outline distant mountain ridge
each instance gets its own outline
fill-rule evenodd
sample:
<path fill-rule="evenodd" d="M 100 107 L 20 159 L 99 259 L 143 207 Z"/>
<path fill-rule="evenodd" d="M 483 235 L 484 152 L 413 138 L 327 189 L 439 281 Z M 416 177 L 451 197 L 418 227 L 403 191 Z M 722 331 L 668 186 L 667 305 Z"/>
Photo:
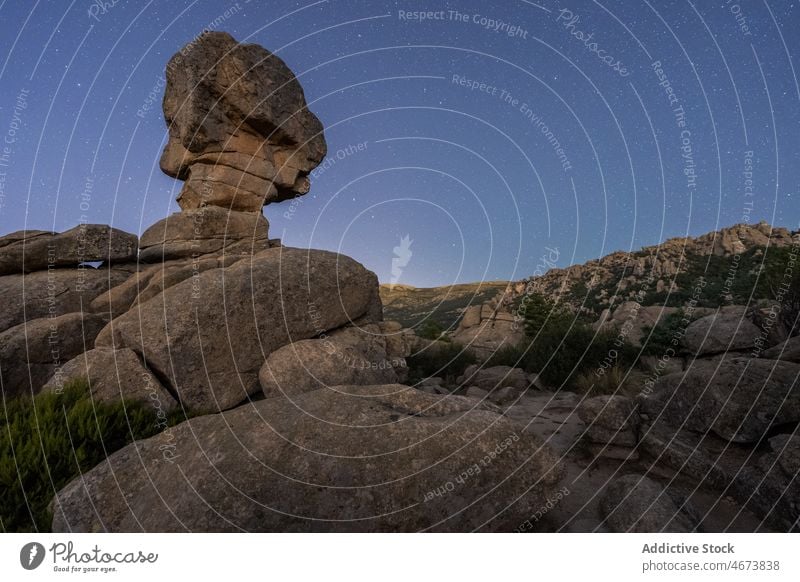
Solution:
<path fill-rule="evenodd" d="M 768 249 L 784 249 L 794 244 L 800 246 L 800 232 L 762 222 L 754 225 L 738 224 L 695 237 L 677 237 L 631 252 L 617 251 L 600 258 L 564 268 L 552 268 L 542 275 L 527 278 L 517 282 L 496 281 L 471 283 L 429 288 L 418 288 L 406 285 L 381 285 L 380 293 L 384 306 L 384 317 L 402 322 L 403 326 L 413 327 L 428 319 L 446 329 L 455 325 L 468 306 L 486 303 L 498 295 L 506 293 L 506 303 L 517 301 L 527 290 L 558 298 L 589 317 L 598 316 L 605 309 L 636 297 L 645 305 L 661 304 L 679 306 L 686 301 L 698 279 L 704 276 L 705 286 L 699 304 L 710 306 L 736 302 L 745 303 L 759 285 L 758 274 L 767 260 Z"/>
<path fill-rule="evenodd" d="M 601 258 L 565 268 L 555 268 L 540 276 L 532 277 L 512 285 L 510 292 L 512 300 L 531 290 L 550 297 L 557 297 L 571 305 L 573 309 L 598 316 L 605 308 L 636 297 L 644 305 L 682 305 L 691 295 L 693 289 L 702 276 L 705 284 L 699 299 L 700 305 L 715 306 L 733 302 L 745 303 L 750 299 L 757 299 L 763 292 L 758 275 L 770 260 L 778 258 L 780 250 L 793 245 L 800 246 L 800 231 L 792 231 L 762 222 L 755 225 L 738 224 L 696 237 L 678 237 L 632 252 L 617 251 Z"/>

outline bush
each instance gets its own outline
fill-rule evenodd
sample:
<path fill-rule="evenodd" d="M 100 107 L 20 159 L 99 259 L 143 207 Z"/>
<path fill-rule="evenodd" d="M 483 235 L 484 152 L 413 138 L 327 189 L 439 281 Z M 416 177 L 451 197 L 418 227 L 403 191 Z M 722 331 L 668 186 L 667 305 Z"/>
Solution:
<path fill-rule="evenodd" d="M 674 339 L 682 337 L 685 331 L 686 323 L 683 321 L 686 316 L 682 309 L 666 316 L 654 327 L 644 327 L 642 339 L 647 342 L 642 348 L 642 354 L 649 355 L 662 356 L 671 348 L 676 350 L 676 346 L 673 342 Z"/>
<path fill-rule="evenodd" d="M 598 375 L 593 371 L 582 373 L 576 377 L 573 386 L 576 392 L 589 396 L 612 394 L 618 393 L 625 377 L 625 371 L 620 365 L 615 365 L 605 370 L 604 374 Z"/>
<path fill-rule="evenodd" d="M 432 320 L 428 320 L 420 326 L 420 327 L 415 333 L 420 337 L 431 340 L 451 341 L 447 336 L 442 337 L 445 331 L 443 327 L 437 322 Z"/>
<path fill-rule="evenodd" d="M 546 326 L 558 326 L 572 320 L 572 315 L 561 305 L 554 302 L 538 293 L 531 293 L 523 297 L 517 312 L 524 318 L 525 332 L 530 337 L 535 337 Z"/>
<path fill-rule="evenodd" d="M 436 376 L 443 377 L 451 381 L 463 374 L 467 367 L 477 362 L 475 355 L 460 344 L 454 343 L 435 342 L 425 349 L 407 358 L 409 373 L 409 381 L 413 384 L 427 377 Z"/>
<path fill-rule="evenodd" d="M 5 400 L 3 413 L 0 417 L 0 490 L 4 491 L 0 499 L 0 531 L 11 532 L 48 531 L 52 522 L 47 506 L 55 493 L 80 474 L 94 467 L 111 454 L 134 440 L 151 436 L 159 431 L 159 420 L 154 409 L 145 402 L 100 403 L 91 401 L 86 380 L 68 383 L 61 393 L 48 393 Z M 170 425 L 184 419 L 183 415 L 174 413 L 166 421 Z"/>
<path fill-rule="evenodd" d="M 574 384 L 580 374 L 600 368 L 607 369 L 611 366 L 634 362 L 636 355 L 636 350 L 614 331 L 596 333 L 590 326 L 576 319 L 567 311 L 546 298 L 533 294 L 523 314 L 526 321 L 526 333 L 530 338 L 529 343 L 516 348 L 522 359 L 518 365 L 530 373 L 538 373 L 542 381 L 549 386 L 558 387 Z M 506 358 L 514 357 L 510 351 L 502 355 Z"/>
<path fill-rule="evenodd" d="M 484 367 L 502 366 L 519 367 L 524 367 L 525 363 L 527 342 L 522 344 L 513 346 L 504 346 L 494 352 L 485 362 Z"/>

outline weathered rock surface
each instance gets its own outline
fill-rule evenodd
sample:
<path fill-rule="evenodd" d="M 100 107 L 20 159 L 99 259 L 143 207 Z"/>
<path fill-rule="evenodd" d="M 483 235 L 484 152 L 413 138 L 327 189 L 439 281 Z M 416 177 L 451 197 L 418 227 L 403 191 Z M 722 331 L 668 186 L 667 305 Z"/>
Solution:
<path fill-rule="evenodd" d="M 144 365 L 134 351 L 127 348 L 117 350 L 100 348 L 90 350 L 72 359 L 59 368 L 42 389 L 43 392 L 60 390 L 68 382 L 80 379 L 88 380 L 91 394 L 96 401 L 105 402 L 113 402 L 121 400 L 137 400 L 150 403 L 154 408 L 169 411 L 177 407 L 176 401 L 152 373 Z"/>
<path fill-rule="evenodd" d="M 615 480 L 606 488 L 601 497 L 600 504 L 606 523 L 613 532 L 648 533 L 665 532 L 688 532 L 695 531 L 699 522 L 696 514 L 688 503 L 675 498 L 658 483 L 644 475 L 628 474 Z"/>
<path fill-rule="evenodd" d="M 691 323 L 687 328 L 683 339 L 685 347 L 698 356 L 722 353 L 730 351 L 745 350 L 750 350 L 754 348 L 756 338 L 761 334 L 761 330 L 742 314 L 732 313 L 721 313 L 703 317 Z"/>
<path fill-rule="evenodd" d="M 139 258 L 143 262 L 149 263 L 175 259 L 185 259 L 213 253 L 224 252 L 228 254 L 247 253 L 252 254 L 269 248 L 268 230 L 270 225 L 261 212 L 237 212 L 214 206 L 206 206 L 173 214 L 149 227 L 142 235 L 140 243 L 141 250 Z"/>
<path fill-rule="evenodd" d="M 773 359 L 778 359 L 796 363 L 800 363 L 800 336 L 796 336 L 786 340 L 782 343 L 764 351 L 762 355 L 764 358 Z"/>
<path fill-rule="evenodd" d="M 293 342 L 312 338 L 376 311 L 380 306 L 376 276 L 351 258 L 324 251 L 277 248 L 262 252 L 223 269 L 212 269 L 175 285 L 114 320 L 97 338 L 96 347 L 131 348 L 145 360 L 171 393 L 177 394 L 180 401 L 190 409 L 223 410 L 238 404 L 259 390 L 258 373 L 267 356 L 279 348 Z"/>
<path fill-rule="evenodd" d="M 462 376 L 457 379 L 459 384 L 467 386 L 475 386 L 489 392 L 493 390 L 508 387 L 512 387 L 522 391 L 527 389 L 531 383 L 529 376 L 521 369 L 508 366 L 496 366 L 483 368 L 476 365 L 472 365 L 467 368 Z"/>
<path fill-rule="evenodd" d="M 229 34 L 222 32 L 205 32 L 174 55 L 167 66 L 167 79 L 163 108 L 169 132 L 169 140 L 161 159 L 161 168 L 168 175 L 186 181 L 177 201 L 184 211 L 210 205 L 244 211 L 258 212 L 264 204 L 291 198 L 307 193 L 309 188 L 308 174 L 321 162 L 327 151 L 321 123 L 308 109 L 302 88 L 291 71 L 282 60 L 258 45 L 237 43 Z"/>
<path fill-rule="evenodd" d="M 25 321 L 89 310 L 90 303 L 98 296 L 108 290 L 110 286 L 117 286 L 130 276 L 129 272 L 116 269 L 96 269 L 88 267 L 76 269 L 63 268 L 26 274 L 17 274 L 0 277 L 0 295 L 3 301 L 3 307 L 0 311 L 0 332 Z"/>
<path fill-rule="evenodd" d="M 800 434 L 780 434 L 769 440 L 771 452 L 760 457 L 755 467 L 747 467 L 738 473 L 735 490 L 739 497 L 747 500 L 749 507 L 779 531 L 792 532 L 800 532 L 800 456 Z"/>
<path fill-rule="evenodd" d="M 636 403 L 631 399 L 621 395 L 603 395 L 583 400 L 578 408 L 578 414 L 580 418 L 587 426 L 587 436 L 595 442 L 627 447 L 634 447 L 638 441 L 639 420 Z"/>
<path fill-rule="evenodd" d="M 498 295 L 488 302 L 480 305 L 474 305 L 465 309 L 458 327 L 452 334 L 453 340 L 467 347 L 480 358 L 485 359 L 502 347 L 509 347 L 519 344 L 525 337 L 524 330 L 521 322 L 516 321 L 515 316 L 509 311 L 503 295 Z"/>
<path fill-rule="evenodd" d="M 3 390 L 7 397 L 22 394 L 36 394 L 61 365 L 83 352 L 91 346 L 101 329 L 109 322 L 104 315 L 85 313 L 70 313 L 59 317 L 35 319 L 18 325 L 0 333 L 0 368 Z"/>
<path fill-rule="evenodd" d="M 56 233 L 44 231 L 19 231 L 0 237 L 0 275 L 46 270 L 50 267 L 74 267 L 84 262 L 121 262 L 135 259 L 137 250 L 137 236 L 105 225 L 83 224 L 62 233 Z"/>
<path fill-rule="evenodd" d="M 674 307 L 652 306 L 644 306 L 634 301 L 629 301 L 623 303 L 609 315 L 608 310 L 604 311 L 599 321 L 594 324 L 595 329 L 603 331 L 615 331 L 634 346 L 639 346 L 647 339 L 646 331 L 655 327 L 667 317 L 679 310 Z"/>
<path fill-rule="evenodd" d="M 54 501 L 53 531 L 255 531 L 270 532 L 313 531 L 435 531 L 510 530 L 548 500 L 561 475 L 555 456 L 539 438 L 519 431 L 517 425 L 467 398 L 431 396 L 404 385 L 324 388 L 300 395 L 292 402 L 285 398 L 266 399 L 224 413 L 195 418 L 155 437 L 129 445 L 60 491 Z M 158 447 L 170 447 L 174 452 L 167 461 Z"/>
<path fill-rule="evenodd" d="M 694 361 L 685 372 L 664 376 L 657 381 L 651 395 L 641 399 L 640 409 L 651 417 L 674 427 L 683 427 L 700 432 L 712 431 L 719 436 L 733 442 L 742 443 L 757 443 L 772 426 L 800 421 L 800 365 L 782 361 L 727 356 L 720 359 Z"/>
<path fill-rule="evenodd" d="M 270 354 L 259 372 L 259 381 L 266 398 L 283 395 L 290 397 L 322 388 L 343 385 L 367 385 L 395 383 L 399 381 L 397 370 L 405 370 L 405 359 L 410 353 L 409 345 L 388 340 L 389 336 L 381 324 L 367 324 L 362 326 L 351 326 L 333 331 L 324 338 L 298 341 L 278 349 Z"/>

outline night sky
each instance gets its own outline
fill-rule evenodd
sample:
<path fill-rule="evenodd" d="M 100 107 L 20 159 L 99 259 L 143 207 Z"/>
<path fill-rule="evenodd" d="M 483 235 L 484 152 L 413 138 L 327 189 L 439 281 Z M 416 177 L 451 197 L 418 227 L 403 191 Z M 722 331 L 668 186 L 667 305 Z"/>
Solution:
<path fill-rule="evenodd" d="M 288 245 L 336 250 L 358 259 L 388 283 L 394 257 L 400 283 L 429 286 L 469 281 L 524 278 L 557 248 L 559 267 L 689 234 L 696 235 L 747 220 L 800 229 L 800 90 L 796 73 L 800 41 L 800 10 L 795 2 L 577 1 L 406 1 L 236 2 L 20 1 L 0 2 L 0 232 L 29 228 L 64 230 L 84 221 L 109 224 L 137 234 L 178 207 L 173 200 L 183 184 L 162 174 L 157 163 L 167 136 L 161 110 L 165 65 L 170 56 L 205 28 L 229 31 L 240 42 L 257 43 L 278 54 L 301 80 L 309 105 L 325 126 L 330 158 L 315 174 L 309 196 L 264 208 L 273 236 Z M 430 10 L 423 22 L 412 13 Z"/>

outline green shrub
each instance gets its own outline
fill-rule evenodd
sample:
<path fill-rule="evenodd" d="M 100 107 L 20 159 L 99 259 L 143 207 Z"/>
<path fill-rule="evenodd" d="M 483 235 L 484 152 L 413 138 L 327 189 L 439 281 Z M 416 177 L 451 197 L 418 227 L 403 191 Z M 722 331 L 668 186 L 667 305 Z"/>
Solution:
<path fill-rule="evenodd" d="M 415 383 L 426 377 L 436 376 L 445 378 L 451 381 L 460 376 L 469 365 L 476 363 L 477 359 L 473 353 L 459 344 L 451 343 L 435 342 L 425 349 L 407 358 L 409 373 L 408 381 Z"/>
<path fill-rule="evenodd" d="M 524 367 L 525 363 L 527 343 L 523 342 L 522 344 L 502 347 L 494 352 L 485 362 L 484 367 L 502 366 L 519 367 Z"/>
<path fill-rule="evenodd" d="M 443 327 L 437 322 L 432 320 L 428 320 L 416 330 L 416 334 L 420 337 L 431 340 L 451 341 L 447 336 L 441 336 L 445 331 Z"/>
<path fill-rule="evenodd" d="M 613 365 L 600 375 L 596 374 L 594 371 L 584 372 L 578 375 L 572 385 L 576 392 L 589 396 L 619 393 L 625 376 L 625 371 L 621 365 Z"/>
<path fill-rule="evenodd" d="M 554 302 L 538 293 L 531 293 L 524 296 L 518 309 L 518 313 L 524 318 L 525 331 L 527 336 L 534 337 L 546 326 L 559 326 L 573 319 L 569 311 L 560 304 Z"/>
<path fill-rule="evenodd" d="M 51 523 L 48 505 L 56 492 L 80 474 L 94 467 L 111 454 L 134 440 L 151 436 L 164 426 L 164 419 L 159 420 L 153 407 L 143 402 L 100 403 L 91 401 L 86 381 L 67 383 L 62 392 L 40 394 L 31 399 L 28 395 L 4 400 L 0 423 L 0 510 L 0 531 L 11 532 L 48 531 Z M 173 413 L 166 421 L 170 425 L 184 419 L 181 413 Z"/>
<path fill-rule="evenodd" d="M 670 348 L 674 349 L 679 348 L 672 342 L 677 338 L 681 338 L 688 324 L 684 320 L 686 316 L 682 309 L 662 318 L 655 327 L 645 327 L 643 331 L 642 341 L 646 342 L 642 348 L 642 353 L 647 355 L 663 356 Z"/>

